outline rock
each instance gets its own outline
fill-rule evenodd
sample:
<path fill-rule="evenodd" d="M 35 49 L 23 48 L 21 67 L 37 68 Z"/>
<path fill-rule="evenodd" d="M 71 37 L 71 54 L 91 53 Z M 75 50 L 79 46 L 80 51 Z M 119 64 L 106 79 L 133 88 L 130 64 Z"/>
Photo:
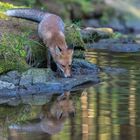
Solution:
<path fill-rule="evenodd" d="M 140 20 L 138 19 L 129 19 L 125 21 L 125 24 L 129 31 L 132 32 L 136 33 L 140 33 Z"/>
<path fill-rule="evenodd" d="M 96 84 L 100 82 L 100 79 L 98 78 L 98 74 L 100 70 L 101 69 L 97 66 L 84 60 L 80 59 L 75 59 L 73 60 L 72 69 L 72 77 L 70 78 L 63 78 L 57 77 L 53 74 L 56 74 L 49 69 L 32 68 L 22 73 L 21 77 L 20 84 L 16 86 L 14 84 L 2 81 L 1 80 L 0 96 L 3 97 L 17 97 L 17 96 L 21 97 L 29 95 L 35 95 L 40 94 L 51 95 L 55 93 L 59 93 L 60 94 L 64 92 L 66 90 L 70 90 L 82 84 L 89 83 Z M 14 72 L 11 72 L 6 74 L 8 76 L 20 76 Z"/>
<path fill-rule="evenodd" d="M 125 26 L 122 24 L 121 23 L 119 20 L 114 18 L 114 19 L 111 20 L 108 25 L 105 25 L 105 27 L 107 27 L 111 28 L 116 31 L 123 32 L 123 34 L 126 30 Z"/>
<path fill-rule="evenodd" d="M 109 49 L 110 51 L 115 52 L 136 52 L 140 51 L 140 44 L 115 44 L 109 47 Z"/>
<path fill-rule="evenodd" d="M 4 87 L 3 89 L 0 89 L 0 98 L 4 98 L 7 99 L 15 97 L 19 96 L 18 95 L 16 88 L 12 89 L 8 89 Z"/>
<path fill-rule="evenodd" d="M 89 44 L 87 45 L 87 49 L 91 49 L 102 50 L 114 52 L 136 52 L 140 51 L 140 44 L 133 43 L 131 44 L 115 43 L 117 44 L 109 43 L 92 43 L 94 44 Z"/>
<path fill-rule="evenodd" d="M 20 85 L 31 85 L 37 83 L 46 83 L 48 81 L 55 79 L 54 74 L 51 69 L 46 69 L 36 68 L 32 68 L 28 70 L 22 74 L 20 82 Z"/>
<path fill-rule="evenodd" d="M 11 83 L 2 81 L 0 81 L 0 89 L 5 89 L 3 88 L 10 89 L 14 89 L 15 87 L 15 85 Z"/>
<path fill-rule="evenodd" d="M 129 44 L 136 43 L 136 41 L 132 38 L 126 37 L 128 38 L 122 37 L 121 38 L 111 39 L 113 38 L 106 39 L 102 39 L 97 42 L 100 43 L 109 43 L 107 44 L 112 43 L 110 44 L 117 43 L 121 43 L 126 44 L 131 43 Z"/>
<path fill-rule="evenodd" d="M 87 42 L 92 42 L 98 40 L 102 38 L 103 39 L 104 38 L 108 38 L 112 36 L 113 32 L 112 28 L 96 28 L 88 27 L 82 30 L 81 31 L 81 35 L 84 41 Z"/>
<path fill-rule="evenodd" d="M 94 19 L 86 19 L 88 20 L 83 20 L 82 22 L 82 26 L 87 27 L 92 27 L 97 28 L 101 27 L 98 20 Z"/>
<path fill-rule="evenodd" d="M 11 71 L 9 72 L 5 75 L 1 75 L 0 78 L 0 80 L 7 82 L 13 83 L 14 85 L 18 85 L 20 80 L 20 76 L 21 76 L 19 72 L 17 71 Z"/>
<path fill-rule="evenodd" d="M 72 78 L 68 79 L 69 78 L 65 79 L 67 78 L 61 79 L 60 78 L 59 82 L 64 84 L 63 85 L 64 90 L 72 89 L 73 88 L 78 86 L 82 84 L 89 83 L 91 83 L 96 84 L 100 82 L 100 80 L 98 76 L 99 75 L 93 75 L 96 73 L 91 73 L 91 75 L 88 74 L 86 75 L 87 74 L 83 75 L 73 76 Z"/>
<path fill-rule="evenodd" d="M 88 75 L 94 74 L 92 75 L 96 74 L 95 75 L 99 72 L 100 72 L 100 68 L 96 65 L 86 61 L 86 60 L 79 59 L 75 59 L 73 60 L 72 69 L 72 74 L 75 75 L 90 74 Z"/>

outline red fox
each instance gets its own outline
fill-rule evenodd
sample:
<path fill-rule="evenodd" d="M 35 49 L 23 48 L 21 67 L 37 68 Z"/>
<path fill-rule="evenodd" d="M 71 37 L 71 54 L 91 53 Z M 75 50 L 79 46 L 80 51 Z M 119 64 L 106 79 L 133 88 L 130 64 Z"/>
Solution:
<path fill-rule="evenodd" d="M 34 21 L 39 23 L 38 27 L 38 31 L 39 37 L 43 40 L 44 44 L 48 47 L 48 50 L 50 53 L 57 66 L 62 72 L 64 75 L 64 77 L 70 77 L 71 75 L 71 66 L 72 62 L 73 50 L 68 48 L 67 44 L 65 40 L 64 29 L 64 23 L 60 17 L 54 14 L 48 13 L 42 11 L 31 9 L 26 9 L 22 8 L 20 9 L 12 9 L 7 11 L 6 14 L 6 15 L 15 17 L 22 18 Z M 50 60 L 48 57 L 48 64 L 50 64 Z"/>

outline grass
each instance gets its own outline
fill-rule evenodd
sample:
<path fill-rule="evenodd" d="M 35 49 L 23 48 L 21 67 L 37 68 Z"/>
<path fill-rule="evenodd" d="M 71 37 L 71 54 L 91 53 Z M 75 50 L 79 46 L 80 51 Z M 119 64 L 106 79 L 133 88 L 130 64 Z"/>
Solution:
<path fill-rule="evenodd" d="M 0 65 L 1 63 L 0 68 L 0 74 L 7 71 L 15 69 L 19 70 L 27 68 L 27 63 L 26 65 L 25 59 L 26 53 L 24 49 L 24 45 L 26 44 L 25 40 L 25 36 L 21 35 L 23 36 L 12 35 L 14 34 L 7 35 L 9 34 L 3 34 L 1 38 L 0 47 Z"/>
<path fill-rule="evenodd" d="M 65 31 L 66 29 L 66 41 L 69 45 L 69 46 L 81 48 L 82 50 L 86 48 L 84 48 L 85 46 L 84 42 L 80 34 L 80 28 L 75 24 L 70 25 L 72 26 L 68 25 L 67 24 Z"/>
<path fill-rule="evenodd" d="M 18 8 L 25 8 L 25 6 L 16 6 L 12 4 L 4 2 L 0 2 L 0 19 L 7 19 L 7 16 L 3 13 L 9 9 Z"/>
<path fill-rule="evenodd" d="M 9 9 L 16 8 L 25 8 L 25 6 L 16 6 L 12 4 L 3 2 L 0 2 L 0 11 L 3 12 L 4 12 Z"/>

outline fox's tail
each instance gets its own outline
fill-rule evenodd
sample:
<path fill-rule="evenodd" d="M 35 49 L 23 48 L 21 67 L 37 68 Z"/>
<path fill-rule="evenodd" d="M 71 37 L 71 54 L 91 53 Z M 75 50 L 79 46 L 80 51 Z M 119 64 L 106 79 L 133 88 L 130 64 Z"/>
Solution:
<path fill-rule="evenodd" d="M 17 8 L 15 9 L 7 10 L 5 14 L 9 16 L 11 16 L 21 18 L 26 19 L 37 22 L 40 22 L 43 18 L 45 16 L 46 12 L 45 12 L 38 10 L 27 8 Z"/>

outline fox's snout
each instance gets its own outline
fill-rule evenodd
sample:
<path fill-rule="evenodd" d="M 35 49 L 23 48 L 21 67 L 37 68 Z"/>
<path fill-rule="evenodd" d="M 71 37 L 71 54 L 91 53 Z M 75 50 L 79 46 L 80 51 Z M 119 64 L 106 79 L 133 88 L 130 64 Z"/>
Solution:
<path fill-rule="evenodd" d="M 70 72 L 68 73 L 64 73 L 64 77 L 66 78 L 70 78 L 71 77 L 71 73 Z"/>
<path fill-rule="evenodd" d="M 59 67 L 59 68 L 62 74 L 65 78 L 70 78 L 71 76 L 71 67 L 67 66 L 63 66 L 59 64 L 56 65 Z"/>
<path fill-rule="evenodd" d="M 61 71 L 62 72 L 64 77 L 69 78 L 67 77 L 71 77 L 71 72 L 72 62 L 73 50 L 72 49 L 68 49 L 64 51 L 62 51 L 58 54 L 55 56 L 57 56 L 56 59 L 55 58 L 58 67 Z"/>

